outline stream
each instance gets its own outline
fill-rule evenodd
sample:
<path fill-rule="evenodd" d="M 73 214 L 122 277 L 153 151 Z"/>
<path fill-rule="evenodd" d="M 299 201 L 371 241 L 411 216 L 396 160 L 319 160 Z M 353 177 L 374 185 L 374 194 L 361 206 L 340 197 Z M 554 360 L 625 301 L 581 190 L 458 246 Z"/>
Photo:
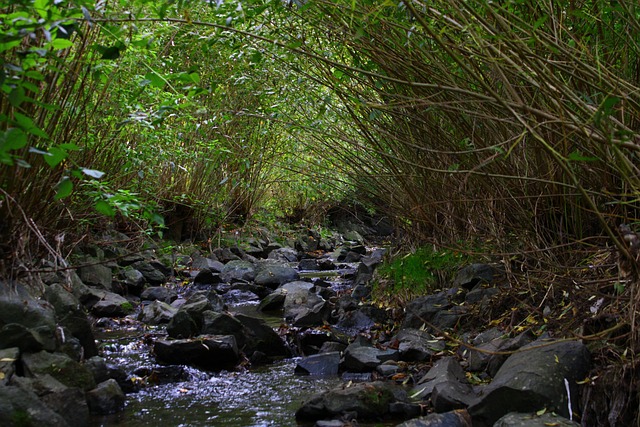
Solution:
<path fill-rule="evenodd" d="M 303 376 L 294 374 L 297 358 L 286 359 L 266 366 L 243 368 L 232 371 L 209 372 L 186 366 L 165 366 L 157 364 L 151 353 L 152 342 L 157 338 L 165 338 L 165 327 L 151 327 L 135 320 L 135 314 L 121 320 L 97 330 L 96 337 L 101 347 L 101 354 L 109 364 L 118 365 L 139 381 L 138 391 L 127 393 L 125 411 L 113 415 L 93 417 L 92 425 L 105 427 L 118 426 L 126 427 L 189 426 L 227 426 L 236 427 L 259 426 L 297 426 L 295 412 L 303 402 L 318 392 L 337 386 L 343 382 L 338 376 L 326 377 Z M 230 303 L 230 311 L 264 319 L 270 326 L 277 328 L 284 320 L 280 317 L 267 315 L 257 310 L 257 302 L 245 301 L 241 303 L 235 302 Z M 324 275 L 318 272 L 301 272 L 302 277 L 313 277 L 329 281 L 333 289 L 343 291 L 349 288 L 350 282 L 341 277 L 353 273 L 353 268 L 341 273 L 331 271 Z"/>

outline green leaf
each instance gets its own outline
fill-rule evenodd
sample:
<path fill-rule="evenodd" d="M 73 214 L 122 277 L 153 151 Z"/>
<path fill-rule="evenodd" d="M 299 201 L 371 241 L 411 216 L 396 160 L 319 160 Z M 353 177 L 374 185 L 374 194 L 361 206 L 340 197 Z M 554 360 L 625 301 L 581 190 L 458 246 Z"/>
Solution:
<path fill-rule="evenodd" d="M 10 93 L 8 97 L 10 104 L 14 107 L 18 107 L 23 103 L 26 98 L 24 88 L 21 86 L 16 86 Z"/>
<path fill-rule="evenodd" d="M 96 170 L 83 168 L 81 169 L 84 174 L 93 178 L 100 179 L 105 173 L 98 170 Z"/>
<path fill-rule="evenodd" d="M 5 131 L 0 139 L 0 151 L 4 151 L 15 150 L 23 148 L 27 143 L 27 136 L 21 129 L 17 128 L 10 128 Z"/>
<path fill-rule="evenodd" d="M 150 72 L 146 74 L 145 75 L 145 79 L 148 80 L 151 85 L 151 86 L 155 87 L 162 88 L 166 85 L 166 80 L 156 72 Z"/>
<path fill-rule="evenodd" d="M 52 168 L 60 164 L 64 160 L 65 160 L 68 154 L 67 151 L 58 147 L 51 147 L 48 151 L 48 155 L 44 157 L 45 162 Z"/>
<path fill-rule="evenodd" d="M 57 189 L 56 195 L 54 197 L 55 200 L 59 200 L 63 198 L 67 197 L 72 194 L 73 188 L 73 184 L 69 177 L 65 176 L 61 180 L 56 187 Z"/>
<path fill-rule="evenodd" d="M 65 49 L 70 47 L 74 45 L 73 44 L 70 40 L 59 38 L 52 40 L 52 45 L 54 49 L 59 50 Z"/>
<path fill-rule="evenodd" d="M 48 136 L 46 133 L 36 126 L 32 119 L 18 112 L 14 112 L 14 117 L 18 125 L 26 132 L 39 137 L 48 138 Z"/>
<path fill-rule="evenodd" d="M 42 18 L 46 20 L 48 17 L 50 7 L 49 2 L 49 0 L 34 0 L 34 2 L 33 6 L 36 11 L 40 16 Z"/>
<path fill-rule="evenodd" d="M 115 216 L 115 210 L 105 201 L 100 200 L 96 203 L 94 207 L 96 211 L 104 215 L 111 217 Z"/>
<path fill-rule="evenodd" d="M 576 150 L 572 152 L 567 156 L 567 160 L 571 161 L 584 162 L 591 162 L 596 161 L 599 159 L 596 157 L 591 157 L 585 156 L 578 150 Z"/>

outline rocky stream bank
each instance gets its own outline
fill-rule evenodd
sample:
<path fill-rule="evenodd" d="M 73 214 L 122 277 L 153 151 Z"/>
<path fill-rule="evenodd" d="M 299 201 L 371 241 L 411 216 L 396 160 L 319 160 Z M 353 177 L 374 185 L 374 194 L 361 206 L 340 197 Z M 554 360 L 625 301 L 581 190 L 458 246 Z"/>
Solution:
<path fill-rule="evenodd" d="M 365 425 L 438 426 L 580 426 L 580 385 L 590 371 L 590 354 L 583 342 L 536 335 L 530 330 L 509 333 L 486 324 L 481 330 L 461 330 L 462 320 L 470 311 L 481 312 L 504 287 L 504 275 L 498 266 L 475 264 L 463 266 L 448 288 L 416 299 L 400 309 L 383 309 L 370 300 L 371 280 L 384 255 L 384 249 L 367 246 L 357 232 L 325 238 L 310 229 L 296 239 L 280 245 L 267 238 L 253 237 L 221 248 L 179 248 L 163 253 L 154 247 L 133 252 L 126 248 L 127 236 L 112 232 L 75 255 L 72 268 L 45 262 L 29 274 L 29 282 L 3 282 L 0 298 L 0 426 L 184 425 L 305 425 L 330 426 Z"/>

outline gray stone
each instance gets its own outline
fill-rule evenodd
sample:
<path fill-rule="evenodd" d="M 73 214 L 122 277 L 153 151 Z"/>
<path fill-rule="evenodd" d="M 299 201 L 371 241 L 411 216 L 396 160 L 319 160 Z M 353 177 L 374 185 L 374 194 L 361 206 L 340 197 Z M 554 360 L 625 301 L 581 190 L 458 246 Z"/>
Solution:
<path fill-rule="evenodd" d="M 469 291 L 465 296 L 465 302 L 468 304 L 475 304 L 480 302 L 484 300 L 489 300 L 500 292 L 498 288 L 492 287 L 487 288 L 485 287 L 477 287 Z"/>
<path fill-rule="evenodd" d="M 138 320 L 151 325 L 156 325 L 170 322 L 170 320 L 174 317 L 178 310 L 165 302 L 156 300 L 144 305 L 138 316 Z"/>
<path fill-rule="evenodd" d="M 296 412 L 296 418 L 300 421 L 312 421 L 343 416 L 348 414 L 353 415 L 360 421 L 377 419 L 382 417 L 389 412 L 389 404 L 395 401 L 394 391 L 395 387 L 391 384 L 382 382 L 372 382 L 370 383 L 356 383 L 346 387 L 339 387 L 314 396 L 303 404 Z"/>
<path fill-rule="evenodd" d="M 383 350 L 376 348 L 365 342 L 361 339 L 358 339 L 348 346 L 344 353 L 343 369 L 352 372 L 370 372 L 376 369 L 377 366 L 388 360 L 398 360 L 399 355 L 397 350 Z"/>
<path fill-rule="evenodd" d="M 468 369 L 472 372 L 486 371 L 491 377 L 495 376 L 498 370 L 507 358 L 508 354 L 496 354 L 498 353 L 514 351 L 535 340 L 535 336 L 531 331 L 527 330 L 516 337 L 507 339 L 503 338 L 498 338 L 477 346 L 478 350 L 472 349 L 468 350 Z"/>
<path fill-rule="evenodd" d="M 83 365 L 73 360 L 65 354 L 59 353 L 51 353 L 44 351 L 38 353 L 24 354 L 22 357 L 23 368 L 26 376 L 37 378 L 48 374 L 60 382 L 68 387 L 77 387 L 85 390 L 89 390 L 96 386 L 92 372 Z"/>
<path fill-rule="evenodd" d="M 94 291 L 100 295 L 100 300 L 91 307 L 91 313 L 98 317 L 123 317 L 133 312 L 133 306 L 130 301 L 120 295 L 111 292 L 100 290 Z"/>
<path fill-rule="evenodd" d="M 198 323 L 187 311 L 179 310 L 170 320 L 166 328 L 167 333 L 169 337 L 181 339 L 189 338 L 199 334 L 202 323 Z"/>
<path fill-rule="evenodd" d="M 250 262 L 242 260 L 234 260 L 228 262 L 221 273 L 221 277 L 223 282 L 231 283 L 241 281 L 249 282 L 254 280 L 256 276 L 256 272 L 254 264 Z"/>
<path fill-rule="evenodd" d="M 103 264 L 92 264 L 83 266 L 78 269 L 78 274 L 83 283 L 87 285 L 99 288 L 104 290 L 111 291 L 113 290 L 112 285 L 112 270 Z M 88 262 L 96 262 L 98 261 L 89 259 Z"/>
<path fill-rule="evenodd" d="M 420 329 L 426 322 L 434 324 L 434 319 L 443 311 L 451 309 L 453 306 L 449 300 L 451 293 L 450 291 L 444 291 L 435 294 L 420 297 L 410 302 L 405 309 L 406 313 L 405 319 L 402 326 L 404 328 L 409 328 Z M 441 322 L 447 316 L 440 315 Z"/>
<path fill-rule="evenodd" d="M 41 402 L 36 394 L 23 389 L 19 387 L 7 386 L 2 386 L 0 389 L 0 424 L 4 427 L 43 426 L 44 427 L 70 427 L 64 418 Z"/>
<path fill-rule="evenodd" d="M 125 396 L 115 379 L 110 379 L 99 384 L 93 389 L 87 392 L 87 401 L 91 413 L 103 415 L 110 414 L 122 411 L 124 408 Z"/>
<path fill-rule="evenodd" d="M 545 412 L 543 415 L 519 413 L 514 412 L 503 416 L 494 425 L 494 427 L 546 427 L 550 426 L 565 427 L 577 427 L 581 424 L 551 413 Z"/>
<path fill-rule="evenodd" d="M 140 271 L 131 268 L 127 268 L 122 272 L 122 276 L 124 280 L 124 284 L 126 285 L 128 292 L 134 295 L 139 296 L 143 290 L 146 282 L 144 275 Z"/>
<path fill-rule="evenodd" d="M 153 286 L 161 285 L 165 283 L 167 279 L 166 275 L 162 271 L 157 268 L 161 265 L 157 264 L 153 264 L 148 261 L 139 261 L 132 264 L 133 268 L 141 272 L 147 282 Z"/>
<path fill-rule="evenodd" d="M 297 271 L 291 267 L 285 265 L 263 264 L 259 268 L 255 278 L 255 284 L 274 289 L 286 283 L 295 281 L 299 279 L 299 275 Z"/>
<path fill-rule="evenodd" d="M 415 329 L 402 329 L 393 339 L 398 342 L 398 349 L 400 353 L 400 359 L 406 361 L 416 361 L 418 362 L 430 360 L 433 355 L 444 350 L 446 343 L 442 340 L 438 340 L 426 331 Z"/>
<path fill-rule="evenodd" d="M 273 311 L 279 311 L 283 309 L 286 296 L 282 291 L 276 291 L 266 296 L 260 303 L 257 310 L 266 312 Z"/>
<path fill-rule="evenodd" d="M 281 262 L 298 262 L 298 253 L 295 249 L 288 247 L 278 248 L 273 250 L 269 253 L 268 258 L 274 260 Z"/>
<path fill-rule="evenodd" d="M 210 286 L 215 285 L 221 283 L 221 278 L 219 274 L 215 273 L 215 274 L 209 269 L 203 269 L 198 271 L 193 280 L 193 285 L 206 286 Z"/>
<path fill-rule="evenodd" d="M 481 395 L 468 409 L 474 421 L 474 426 L 491 426 L 500 418 L 510 412 L 534 412 L 544 408 L 567 418 L 569 417 L 568 409 L 569 403 L 566 387 L 569 387 L 572 400 L 571 407 L 578 409 L 578 396 L 577 381 L 583 380 L 589 372 L 590 364 L 590 355 L 585 345 L 577 341 L 569 341 L 551 342 L 539 339 L 509 357 L 497 372 L 491 384 L 484 387 Z"/>
<path fill-rule="evenodd" d="M 396 427 L 472 427 L 472 421 L 466 410 L 455 410 L 450 412 L 440 413 L 433 413 L 426 416 L 410 420 L 397 425 Z"/>
<path fill-rule="evenodd" d="M 156 340 L 154 347 L 154 353 L 159 362 L 171 364 L 184 364 L 214 370 L 226 369 L 235 366 L 240 360 L 240 354 L 236 342 L 235 337 L 231 335 L 204 335 L 191 339 L 169 340 Z"/>
<path fill-rule="evenodd" d="M 453 287 L 461 287 L 470 290 L 480 284 L 492 284 L 504 275 L 504 271 L 503 271 L 497 267 L 486 264 L 470 264 L 470 265 L 463 267 L 457 274 L 453 281 Z"/>
<path fill-rule="evenodd" d="M 330 376 L 337 375 L 341 356 L 339 352 L 332 352 L 330 353 L 322 353 L 302 358 L 298 361 L 294 370 L 296 374 L 319 376 Z"/>
<path fill-rule="evenodd" d="M 284 313 L 284 318 L 295 326 L 315 326 L 320 325 L 328 318 L 329 312 L 329 306 L 326 300 L 312 291 L 314 285 L 308 282 L 296 281 L 284 285 L 280 288 L 285 292 Z"/>
<path fill-rule="evenodd" d="M 410 395 L 414 398 L 428 399 L 437 385 L 452 382 L 466 383 L 466 377 L 462 368 L 456 359 L 449 356 L 438 360 L 427 373 L 427 374 L 418 381 L 418 383 L 411 392 Z"/>
<path fill-rule="evenodd" d="M 3 295 L 0 299 L 0 348 L 18 347 L 24 351 L 38 351 L 43 349 L 53 351 L 56 347 L 56 341 L 55 337 L 56 323 L 54 307 L 46 301 L 29 298 L 20 298 Z"/>
<path fill-rule="evenodd" d="M 245 328 L 244 333 L 243 351 L 249 355 L 254 352 L 260 352 L 269 357 L 285 357 L 290 355 L 290 352 L 283 340 L 274 329 L 267 324 L 264 320 L 241 314 L 236 314 L 235 318 L 241 322 Z"/>
<path fill-rule="evenodd" d="M 146 289 L 141 293 L 140 298 L 144 300 L 152 301 L 157 300 L 168 303 L 170 304 L 178 298 L 177 294 L 174 290 L 161 286 L 157 286 L 153 287 L 150 287 Z"/>

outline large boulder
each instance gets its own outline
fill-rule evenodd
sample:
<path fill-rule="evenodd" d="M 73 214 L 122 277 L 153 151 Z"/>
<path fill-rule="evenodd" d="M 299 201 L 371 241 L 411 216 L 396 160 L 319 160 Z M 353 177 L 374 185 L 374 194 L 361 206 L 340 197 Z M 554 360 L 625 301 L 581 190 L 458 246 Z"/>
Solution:
<path fill-rule="evenodd" d="M 302 358 L 298 361 L 294 370 L 295 374 L 318 376 L 326 376 L 337 375 L 339 370 L 339 365 L 341 357 L 339 352 L 328 352 L 314 355 Z"/>
<path fill-rule="evenodd" d="M 0 296 L 0 348 L 18 347 L 23 351 L 35 351 L 46 350 L 53 351 L 56 347 L 55 333 L 56 329 L 56 323 L 54 307 L 46 301 L 33 299 L 29 297 L 22 298 L 10 296 Z"/>
<path fill-rule="evenodd" d="M 91 307 L 92 314 L 98 317 L 123 317 L 133 312 L 134 308 L 131 302 L 122 296 L 112 292 L 100 290 L 96 290 L 94 291 L 100 295 L 100 300 Z"/>
<path fill-rule="evenodd" d="M 399 355 L 397 350 L 389 349 L 385 350 L 374 347 L 363 339 L 359 338 L 348 346 L 344 353 L 343 369 L 352 372 L 370 372 L 376 369 L 377 366 L 389 360 L 398 360 Z"/>
<path fill-rule="evenodd" d="M 84 284 L 109 291 L 112 291 L 112 270 L 106 266 L 93 259 L 89 259 L 90 263 L 83 266 L 78 269 L 78 275 Z"/>
<path fill-rule="evenodd" d="M 226 369 L 235 366 L 240 360 L 240 354 L 236 342 L 235 337 L 231 335 L 203 335 L 192 339 L 170 340 L 159 340 L 155 342 L 154 351 L 157 360 L 162 363 L 173 364 L 184 364 L 214 370 Z"/>
<path fill-rule="evenodd" d="M 486 284 L 492 284 L 504 276 L 504 271 L 498 267 L 486 264 L 481 264 L 477 263 L 468 265 L 460 269 L 453 281 L 453 287 L 459 288 L 463 288 L 470 290 L 479 285 Z"/>
<path fill-rule="evenodd" d="M 468 387 L 465 373 L 456 359 L 452 357 L 444 357 L 436 362 L 426 374 L 418 382 L 412 391 L 411 396 L 418 398 L 426 399 L 430 398 L 434 390 L 437 386 L 449 383 L 459 383 L 464 384 Z M 470 392 L 469 388 L 466 392 Z"/>
<path fill-rule="evenodd" d="M 145 300 L 152 301 L 158 300 L 169 304 L 176 300 L 178 297 L 177 293 L 173 290 L 162 286 L 153 286 L 145 289 L 140 295 L 141 300 Z"/>
<path fill-rule="evenodd" d="M 437 339 L 426 331 L 415 329 L 403 329 L 393 338 L 398 344 L 398 348 L 400 355 L 400 359 L 406 361 L 415 361 L 420 362 L 430 360 L 433 355 L 445 349 L 445 341 Z"/>
<path fill-rule="evenodd" d="M 369 420 L 381 418 L 389 412 L 389 404 L 395 401 L 394 388 L 392 384 L 381 382 L 372 382 L 370 383 L 357 383 L 347 387 L 342 386 L 316 395 L 304 403 L 296 412 L 296 418 L 300 421 L 312 421 L 349 415 L 355 415 L 358 420 Z"/>
<path fill-rule="evenodd" d="M 145 279 L 150 285 L 155 286 L 161 285 L 167 281 L 167 275 L 163 272 L 163 268 L 158 262 L 154 263 L 144 260 L 146 261 L 138 261 L 132 264 L 132 267 L 137 270 L 143 275 Z"/>
<path fill-rule="evenodd" d="M 285 357 L 290 356 L 290 351 L 283 340 L 274 329 L 267 324 L 264 320 L 242 314 L 236 314 L 235 318 L 243 324 L 245 333 L 243 345 L 243 350 L 247 355 L 251 356 L 253 352 L 258 352 L 272 358 Z"/>
<path fill-rule="evenodd" d="M 170 321 L 175 315 L 177 313 L 178 309 L 165 302 L 156 300 L 144 305 L 138 316 L 138 320 L 151 325 L 156 325 L 170 322 Z"/>
<path fill-rule="evenodd" d="M 428 330 L 432 330 L 432 326 L 441 330 L 453 327 L 464 313 L 465 307 L 461 306 L 454 306 L 449 299 L 455 294 L 455 288 L 435 294 L 419 297 L 409 303 L 405 309 L 406 315 L 403 324 L 403 328 L 410 328 L 419 329 L 426 325 Z"/>
<path fill-rule="evenodd" d="M 566 418 L 570 418 L 569 407 L 578 412 L 578 387 L 577 382 L 583 380 L 589 372 L 590 364 L 590 355 L 585 345 L 578 341 L 562 341 L 556 342 L 539 339 L 509 357 L 500 368 L 491 383 L 482 390 L 481 396 L 468 408 L 476 426 L 491 426 L 500 418 L 510 412 L 535 412 L 544 408 Z"/>
<path fill-rule="evenodd" d="M 268 255 L 268 259 L 273 260 L 284 263 L 291 262 L 298 262 L 298 252 L 294 249 L 290 247 L 282 247 L 278 248 L 272 250 Z"/>
<path fill-rule="evenodd" d="M 109 379 L 99 384 L 93 389 L 87 392 L 87 401 L 90 411 L 95 414 L 105 415 L 122 411 L 124 408 L 125 396 L 115 379 Z"/>

